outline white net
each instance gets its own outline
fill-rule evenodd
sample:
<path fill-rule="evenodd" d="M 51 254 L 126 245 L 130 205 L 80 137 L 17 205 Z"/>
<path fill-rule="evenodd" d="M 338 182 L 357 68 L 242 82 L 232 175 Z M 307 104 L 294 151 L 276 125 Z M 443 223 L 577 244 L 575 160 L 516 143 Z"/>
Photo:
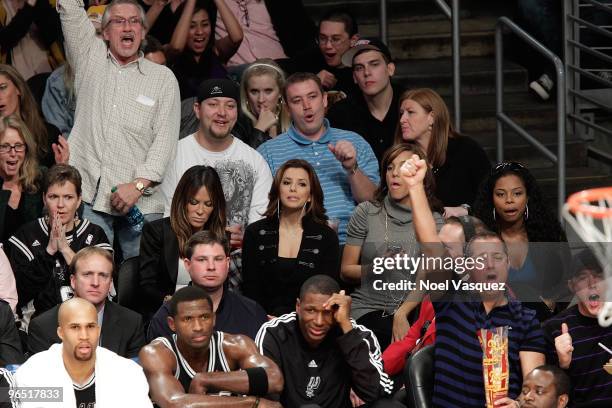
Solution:
<path fill-rule="evenodd" d="M 563 216 L 579 236 L 592 250 L 602 267 L 606 284 L 605 300 L 598 316 L 599 324 L 603 327 L 609 327 L 612 323 L 612 212 L 612 187 L 581 191 L 571 196 L 563 208 Z"/>

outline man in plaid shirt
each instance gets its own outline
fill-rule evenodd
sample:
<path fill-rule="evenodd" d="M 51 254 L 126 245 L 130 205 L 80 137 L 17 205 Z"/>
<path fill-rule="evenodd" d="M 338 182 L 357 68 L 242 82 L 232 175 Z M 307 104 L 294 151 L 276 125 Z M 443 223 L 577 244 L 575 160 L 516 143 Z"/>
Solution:
<path fill-rule="evenodd" d="M 84 216 L 104 229 L 111 243 L 117 235 L 125 258 L 138 255 L 140 234 L 139 228 L 131 228 L 124 216 L 136 204 L 148 221 L 161 217 L 163 210 L 163 195 L 155 188 L 162 180 L 170 159 L 174 158 L 179 129 L 180 111 L 180 98 L 176 79 L 169 69 L 145 59 L 140 47 L 147 29 L 144 11 L 134 0 L 114 0 L 105 10 L 102 20 L 102 39 L 96 37 L 95 29 L 87 17 L 82 0 L 58 0 L 57 4 L 69 59 L 75 71 L 75 87 L 77 103 L 74 126 L 69 140 L 71 151 L 70 163 L 80 171 L 83 179 Z"/>

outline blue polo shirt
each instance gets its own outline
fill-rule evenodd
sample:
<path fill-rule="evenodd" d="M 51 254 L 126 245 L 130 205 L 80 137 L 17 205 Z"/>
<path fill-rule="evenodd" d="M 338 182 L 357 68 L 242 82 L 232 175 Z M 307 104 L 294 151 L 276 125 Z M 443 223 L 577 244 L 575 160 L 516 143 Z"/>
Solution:
<path fill-rule="evenodd" d="M 360 136 L 356 133 L 330 127 L 329 122 L 325 118 L 324 123 L 326 130 L 319 140 L 313 142 L 300 134 L 293 126 L 286 132 L 264 143 L 257 149 L 267 162 L 274 176 L 279 167 L 289 159 L 302 159 L 308 161 L 313 167 L 317 174 L 324 193 L 324 203 L 329 219 L 339 219 L 339 240 L 341 244 L 345 244 L 347 224 L 356 205 L 352 195 L 350 185 L 346 171 L 328 148 L 328 144 L 335 144 L 342 139 L 352 143 L 357 153 L 357 160 L 359 168 L 372 182 L 378 185 L 380 181 L 378 163 L 375 155 L 370 145 Z"/>
<path fill-rule="evenodd" d="M 485 396 L 482 363 L 483 352 L 477 336 L 477 331 L 482 328 L 490 329 L 503 326 L 509 326 L 508 356 L 509 360 L 509 398 L 517 398 L 522 386 L 522 374 L 519 356 L 520 351 L 538 352 L 544 354 L 545 350 L 544 336 L 534 311 L 523 307 L 520 302 L 510 299 L 506 305 L 495 307 L 487 314 L 482 303 L 478 301 L 461 301 L 457 297 L 454 301 L 434 302 L 436 318 L 436 335 L 433 406 L 448 408 L 485 407 Z"/>

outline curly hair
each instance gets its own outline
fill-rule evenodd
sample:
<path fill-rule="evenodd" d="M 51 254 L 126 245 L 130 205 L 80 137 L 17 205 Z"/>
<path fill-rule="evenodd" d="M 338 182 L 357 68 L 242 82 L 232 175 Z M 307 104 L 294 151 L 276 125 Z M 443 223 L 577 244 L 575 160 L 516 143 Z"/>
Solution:
<path fill-rule="evenodd" d="M 481 185 L 474 204 L 474 215 L 479 218 L 492 230 L 501 234 L 501 228 L 499 223 L 493 216 L 494 207 L 493 200 L 493 194 L 497 180 L 506 175 L 514 175 L 520 178 L 525 187 L 529 208 L 529 215 L 523 224 L 530 242 L 563 242 L 567 241 L 564 230 L 555 216 L 547 199 L 543 194 L 534 177 L 527 168 L 517 162 L 503 162 L 494 166 L 489 176 Z"/>

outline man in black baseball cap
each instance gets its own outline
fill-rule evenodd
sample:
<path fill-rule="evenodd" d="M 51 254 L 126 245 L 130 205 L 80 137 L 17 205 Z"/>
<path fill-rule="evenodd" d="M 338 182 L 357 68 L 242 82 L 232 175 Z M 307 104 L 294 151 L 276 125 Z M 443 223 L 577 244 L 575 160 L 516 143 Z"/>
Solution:
<path fill-rule="evenodd" d="M 357 41 L 354 46 L 344 53 L 342 57 L 342 64 L 353 69 L 353 79 L 361 91 L 355 98 L 346 99 L 335 104 L 329 109 L 328 118 L 333 127 L 354 131 L 362 136 L 371 146 L 380 162 L 384 153 L 393 143 L 394 135 L 399 118 L 398 100 L 401 93 L 399 89 L 394 89 L 391 84 L 391 78 L 396 70 L 388 47 L 381 40 L 374 38 L 365 38 Z"/>
<path fill-rule="evenodd" d="M 270 169 L 261 155 L 248 145 L 231 133 L 237 121 L 240 97 L 239 86 L 229 79 L 209 79 L 200 84 L 193 107 L 193 111 L 198 121 L 198 125 L 194 132 L 181 139 L 178 143 L 175 161 L 168 166 L 161 189 L 166 197 L 164 215 L 169 216 L 175 190 L 183 174 L 194 165 L 207 165 L 213 167 L 219 175 L 226 200 L 227 231 L 231 234 L 231 244 L 235 249 L 241 245 L 244 226 L 260 219 L 268 204 L 268 193 L 273 180 Z M 238 269 L 238 257 L 233 253 L 228 280 L 231 288 L 237 287 L 240 283 L 240 273 Z M 203 203 L 209 201 L 208 192 L 203 196 L 196 199 Z"/>
<path fill-rule="evenodd" d="M 203 100 L 211 98 L 226 98 L 233 99 L 237 105 L 239 104 L 240 98 L 240 93 L 238 85 L 230 79 L 209 79 L 201 82 L 197 95 L 197 101 L 199 105 Z"/>

